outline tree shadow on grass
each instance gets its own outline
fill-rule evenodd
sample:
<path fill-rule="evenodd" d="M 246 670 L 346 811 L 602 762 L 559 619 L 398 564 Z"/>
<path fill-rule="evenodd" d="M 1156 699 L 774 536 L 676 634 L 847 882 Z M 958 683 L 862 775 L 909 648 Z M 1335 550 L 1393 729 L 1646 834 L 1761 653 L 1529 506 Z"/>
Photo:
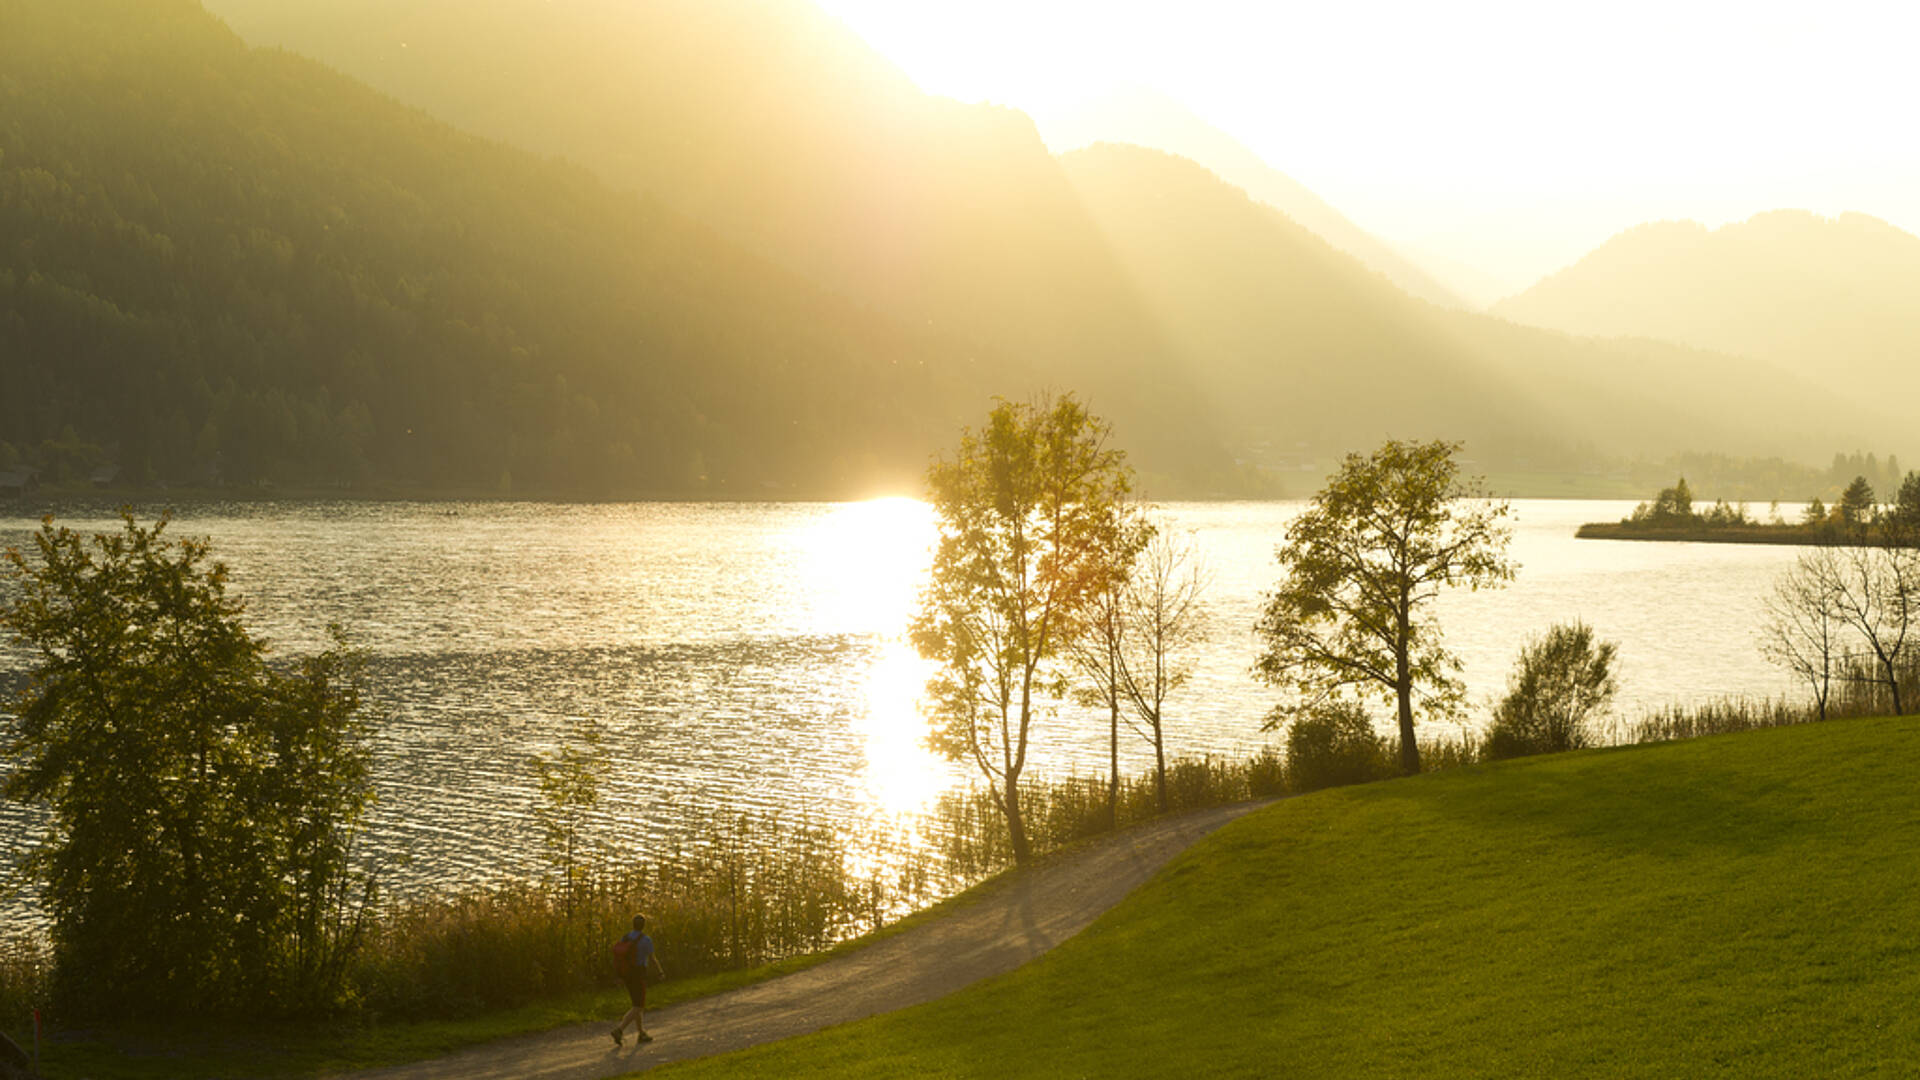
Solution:
<path fill-rule="evenodd" d="M 1425 812 L 1472 821 L 1477 835 L 1511 837 L 1516 843 L 1543 836 L 1615 852 L 1678 859 L 1709 851 L 1752 856 L 1777 850 L 1818 825 L 1818 819 L 1801 811 L 1805 795 L 1790 780 L 1688 756 L 1605 751 L 1492 766 L 1474 776 L 1444 777 L 1380 785 L 1375 796 L 1382 799 L 1419 799 Z"/>

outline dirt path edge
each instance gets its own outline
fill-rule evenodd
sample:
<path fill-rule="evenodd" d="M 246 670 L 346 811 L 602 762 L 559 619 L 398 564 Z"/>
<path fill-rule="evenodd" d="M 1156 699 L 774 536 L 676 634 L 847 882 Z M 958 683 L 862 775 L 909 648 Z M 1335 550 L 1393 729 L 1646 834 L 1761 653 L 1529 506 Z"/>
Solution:
<path fill-rule="evenodd" d="M 1198 839 L 1267 802 L 1250 802 L 1158 819 L 1062 852 L 1016 875 L 974 903 L 831 960 L 787 976 L 648 1013 L 654 1043 L 616 1048 L 608 1036 L 614 1018 L 485 1044 L 427 1061 L 340 1076 L 345 1080 L 583 1080 L 622 1076 L 661 1064 L 742 1049 L 934 1000 L 978 981 L 1016 969 L 1085 928 Z M 662 952 L 670 952 L 672 927 L 661 927 Z"/>

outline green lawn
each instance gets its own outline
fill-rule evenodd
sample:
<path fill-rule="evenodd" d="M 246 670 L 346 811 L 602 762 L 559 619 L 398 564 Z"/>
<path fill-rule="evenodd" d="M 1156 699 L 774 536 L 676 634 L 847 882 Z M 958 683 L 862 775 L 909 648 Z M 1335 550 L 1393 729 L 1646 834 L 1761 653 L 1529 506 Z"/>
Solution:
<path fill-rule="evenodd" d="M 1877 718 L 1515 762 L 1313 795 L 1276 805 L 1219 832 L 1096 925 L 1038 963 L 940 1002 L 737 1055 L 672 1067 L 667 1076 L 952 1076 L 1605 1077 L 1822 1077 L 1911 1075 L 1920 1051 L 1920 721 Z"/>

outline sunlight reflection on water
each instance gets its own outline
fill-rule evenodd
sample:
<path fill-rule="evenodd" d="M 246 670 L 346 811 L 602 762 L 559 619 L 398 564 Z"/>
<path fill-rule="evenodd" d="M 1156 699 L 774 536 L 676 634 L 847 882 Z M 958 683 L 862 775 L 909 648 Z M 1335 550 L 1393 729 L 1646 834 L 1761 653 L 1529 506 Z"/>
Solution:
<path fill-rule="evenodd" d="M 933 520 L 923 503 L 898 499 L 852 504 L 201 504 L 182 508 L 175 531 L 211 537 L 249 603 L 249 620 L 287 656 L 321 646 L 328 621 L 339 621 L 371 652 L 379 801 L 370 838 L 404 889 L 531 874 L 540 862 L 530 755 L 551 750 L 577 717 L 600 724 L 616 765 L 594 825 L 623 852 L 661 851 L 718 813 L 746 810 L 913 833 L 913 815 L 968 774 L 926 750 L 919 694 L 928 669 L 902 637 L 928 563 Z M 1573 541 L 1575 524 L 1621 517 L 1627 503 L 1519 502 L 1519 581 L 1508 589 L 1446 597 L 1439 611 L 1478 708 L 1498 691 L 1520 641 L 1555 621 L 1581 616 L 1622 645 L 1622 712 L 1731 693 L 1776 693 L 1790 688 L 1753 647 L 1760 597 L 1792 548 Z M 1258 722 L 1278 698 L 1247 674 L 1257 648 L 1250 629 L 1274 576 L 1272 551 L 1297 503 L 1216 503 L 1169 507 L 1175 526 L 1192 530 L 1212 573 L 1208 645 L 1189 688 L 1174 700 L 1173 752 L 1245 754 L 1267 743 Z M 1034 769 L 1050 776 L 1104 767 L 1104 725 L 1069 709 L 1040 723 Z M 62 523 L 87 530 L 116 527 L 105 506 L 58 506 Z M 37 816 L 0 805 L 0 830 L 16 841 L 35 832 Z M 0 516 L 0 544 L 21 542 L 36 520 Z M 22 656 L 0 652 L 0 674 L 21 669 Z M 1147 764 L 1142 744 L 1126 750 L 1130 768 Z"/>

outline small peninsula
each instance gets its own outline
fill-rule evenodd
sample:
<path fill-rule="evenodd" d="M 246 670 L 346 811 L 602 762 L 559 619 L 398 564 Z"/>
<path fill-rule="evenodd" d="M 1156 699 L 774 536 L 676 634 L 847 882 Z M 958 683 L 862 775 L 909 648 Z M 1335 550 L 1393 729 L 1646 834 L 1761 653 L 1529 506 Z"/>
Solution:
<path fill-rule="evenodd" d="M 1920 473 L 1907 472 L 1892 505 L 1880 505 L 1870 484 L 1863 476 L 1854 477 L 1830 508 L 1818 496 L 1811 499 L 1796 521 L 1784 520 L 1776 508 L 1765 522 L 1750 515 L 1746 505 L 1717 501 L 1705 511 L 1694 510 L 1691 489 L 1683 476 L 1673 487 L 1662 489 L 1653 501 L 1640 503 L 1629 516 L 1619 521 L 1581 524 L 1575 538 L 1712 543 L 1818 545 L 1844 542 L 1920 546 Z"/>

